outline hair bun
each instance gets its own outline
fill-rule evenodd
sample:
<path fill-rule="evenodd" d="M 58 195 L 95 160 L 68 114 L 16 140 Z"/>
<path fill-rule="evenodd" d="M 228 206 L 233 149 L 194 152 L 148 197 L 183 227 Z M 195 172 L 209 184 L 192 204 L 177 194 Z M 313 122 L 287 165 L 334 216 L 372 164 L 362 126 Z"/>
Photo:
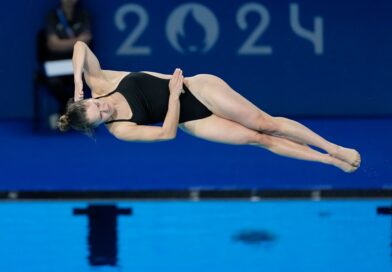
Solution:
<path fill-rule="evenodd" d="M 66 115 L 62 115 L 57 122 L 57 127 L 58 127 L 60 131 L 65 132 L 68 130 L 69 130 L 70 126 L 69 121 L 69 117 Z"/>

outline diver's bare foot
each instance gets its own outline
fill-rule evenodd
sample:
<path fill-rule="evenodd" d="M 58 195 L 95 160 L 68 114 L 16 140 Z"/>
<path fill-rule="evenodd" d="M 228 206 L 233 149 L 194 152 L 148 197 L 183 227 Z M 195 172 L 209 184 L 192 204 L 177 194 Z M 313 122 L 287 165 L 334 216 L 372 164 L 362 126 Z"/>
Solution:
<path fill-rule="evenodd" d="M 346 148 L 339 146 L 338 146 L 335 152 L 330 154 L 331 156 L 341 160 L 357 168 L 360 166 L 361 161 L 361 157 L 359 153 L 359 152 L 354 149 Z"/>
<path fill-rule="evenodd" d="M 344 161 L 334 157 L 327 154 L 328 157 L 329 155 L 329 160 L 330 164 L 331 164 L 339 168 L 343 171 L 347 173 L 351 173 L 357 170 L 359 166 L 354 166 Z"/>

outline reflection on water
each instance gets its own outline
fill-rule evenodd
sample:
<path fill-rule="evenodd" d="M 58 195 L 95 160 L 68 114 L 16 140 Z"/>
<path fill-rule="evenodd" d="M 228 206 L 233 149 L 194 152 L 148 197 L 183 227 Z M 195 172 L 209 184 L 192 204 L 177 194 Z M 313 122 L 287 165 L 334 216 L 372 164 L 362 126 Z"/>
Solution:
<path fill-rule="evenodd" d="M 88 235 L 89 255 L 88 259 L 90 264 L 93 266 L 100 266 L 104 265 L 115 266 L 117 265 L 117 251 L 118 253 L 117 244 L 117 215 L 131 215 L 131 208 L 117 208 L 116 205 L 89 205 L 87 209 L 79 208 L 74 208 L 74 215 L 88 215 Z"/>
<path fill-rule="evenodd" d="M 110 203 L 103 205 L 81 202 L 0 202 L 0 271 L 13 272 L 27 271 L 31 272 L 106 271 L 139 271 L 143 272 L 170 271 L 190 272 L 211 271 L 235 272 L 242 271 L 271 271 L 330 272 L 332 266 L 334 272 L 376 272 L 392 271 L 391 252 L 391 206 L 389 200 L 364 200 L 320 201 L 277 200 L 256 202 L 240 201 L 205 201 L 197 202 L 175 201 L 139 201 Z"/>
<path fill-rule="evenodd" d="M 390 244 L 391 252 L 390 254 L 391 258 L 391 262 L 392 260 L 392 216 L 392 206 L 381 206 L 377 208 L 377 214 L 382 215 L 390 216 L 391 218 L 391 240 Z"/>
<path fill-rule="evenodd" d="M 252 245 L 267 245 L 271 244 L 277 240 L 277 236 L 271 232 L 263 230 L 242 230 L 233 236 L 233 240 Z"/>

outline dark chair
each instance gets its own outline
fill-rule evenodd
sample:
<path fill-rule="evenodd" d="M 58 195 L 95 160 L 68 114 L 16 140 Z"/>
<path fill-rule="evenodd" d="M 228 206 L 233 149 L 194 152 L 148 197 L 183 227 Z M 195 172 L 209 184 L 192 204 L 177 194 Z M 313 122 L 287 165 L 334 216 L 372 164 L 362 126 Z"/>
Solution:
<path fill-rule="evenodd" d="M 48 119 L 50 114 L 56 113 L 56 108 L 58 112 L 58 104 L 54 97 L 49 93 L 47 85 L 47 76 L 46 76 L 43 64 L 48 58 L 47 42 L 46 38 L 46 34 L 44 29 L 37 32 L 36 39 L 36 56 L 37 66 L 34 72 L 33 79 L 33 130 L 36 131 L 49 130 L 49 124 Z"/>

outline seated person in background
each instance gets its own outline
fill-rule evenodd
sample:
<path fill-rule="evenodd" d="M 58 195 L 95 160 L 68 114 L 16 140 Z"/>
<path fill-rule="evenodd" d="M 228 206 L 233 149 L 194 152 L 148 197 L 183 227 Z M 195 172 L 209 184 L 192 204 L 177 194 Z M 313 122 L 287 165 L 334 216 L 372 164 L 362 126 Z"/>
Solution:
<path fill-rule="evenodd" d="M 76 41 L 82 41 L 88 44 L 90 44 L 92 37 L 90 30 L 90 20 L 87 12 L 79 8 L 77 4 L 79 0 L 61 0 L 61 5 L 57 8 L 49 12 L 47 16 L 45 29 L 46 33 L 47 49 L 47 56 L 48 60 L 72 59 L 73 47 Z M 73 75 L 71 75 L 48 77 L 47 82 L 49 90 L 57 100 L 59 104 L 59 113 L 64 113 L 66 109 L 66 105 L 69 97 L 73 96 L 74 88 L 74 84 Z M 56 128 L 56 124 L 59 114 L 54 114 L 49 117 L 49 124 L 54 129 Z"/>

